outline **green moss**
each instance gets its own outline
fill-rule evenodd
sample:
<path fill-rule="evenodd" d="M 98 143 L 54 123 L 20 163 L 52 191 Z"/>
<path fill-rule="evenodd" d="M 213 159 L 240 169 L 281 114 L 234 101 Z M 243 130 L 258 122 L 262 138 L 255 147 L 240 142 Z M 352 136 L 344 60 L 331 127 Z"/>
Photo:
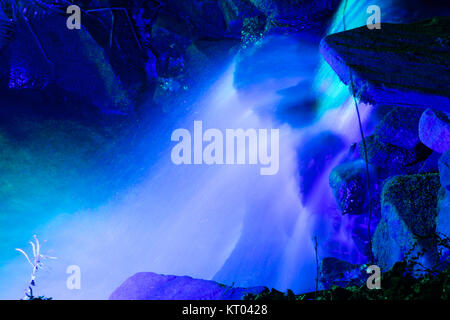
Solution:
<path fill-rule="evenodd" d="M 290 289 L 286 294 L 273 289 L 271 290 L 267 289 L 258 295 L 246 295 L 243 300 L 310 300 L 324 300 L 329 301 L 352 300 L 450 300 L 450 266 L 437 274 L 429 274 L 417 279 L 411 276 L 408 271 L 408 267 L 405 263 L 401 262 L 396 264 L 392 270 L 382 275 L 381 284 L 382 289 L 376 289 L 370 290 L 364 285 L 359 287 L 355 286 L 344 287 L 334 286 L 328 290 L 298 295 L 294 295 Z"/>
<path fill-rule="evenodd" d="M 394 207 L 413 234 L 417 234 L 426 236 L 435 231 L 435 219 L 437 215 L 438 194 L 440 187 L 439 174 L 431 173 L 429 174 L 405 175 L 392 177 L 385 182 L 381 197 L 382 206 L 390 205 Z"/>

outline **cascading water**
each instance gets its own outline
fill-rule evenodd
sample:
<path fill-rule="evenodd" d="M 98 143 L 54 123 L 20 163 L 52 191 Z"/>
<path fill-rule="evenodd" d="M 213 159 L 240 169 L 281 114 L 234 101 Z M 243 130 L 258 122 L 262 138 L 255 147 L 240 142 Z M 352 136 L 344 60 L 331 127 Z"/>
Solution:
<path fill-rule="evenodd" d="M 41 238 L 48 240 L 47 245 L 59 259 L 51 264 L 52 270 L 39 275 L 38 293 L 61 299 L 105 299 L 123 281 L 136 272 L 147 271 L 166 274 L 187 275 L 242 286 L 264 285 L 282 290 L 289 288 L 297 292 L 313 290 L 316 266 L 313 239 L 316 235 L 319 242 L 319 257 L 334 256 L 354 262 L 365 261 L 355 250 L 349 229 L 353 222 L 351 217 L 341 218 L 327 181 L 331 169 L 347 157 L 350 145 L 360 140 L 357 117 L 347 89 L 320 58 L 317 46 L 291 39 L 266 39 L 270 48 L 265 66 L 287 63 L 291 64 L 261 78 L 251 79 L 252 86 L 237 85 L 237 62 L 233 62 L 225 73 L 207 92 L 183 119 L 166 116 L 157 130 L 150 133 L 147 142 L 149 159 L 159 159 L 149 163 L 148 175 L 143 181 L 99 208 L 54 216 L 48 223 L 32 228 Z M 194 120 L 202 120 L 205 127 L 219 129 L 280 128 L 280 169 L 276 176 L 260 176 L 258 166 L 244 165 L 207 165 L 177 166 L 172 163 L 170 139 L 173 130 L 181 127 L 192 130 Z M 0 298 L 21 297 L 26 281 L 26 269 L 21 256 L 1 264 Z M 367 17 L 366 2 L 349 1 L 348 28 L 364 25 Z M 82 289 L 71 291 L 66 288 L 66 267 L 78 264 L 82 273 Z M 318 96 L 318 107 L 314 111 L 314 116 L 298 125 L 295 121 L 302 117 L 302 100 L 313 92 Z M 280 107 L 293 89 L 296 95 L 290 105 L 297 103 L 300 113 Z M 342 11 L 338 11 L 330 32 L 339 31 Z M 367 122 L 370 112 L 369 106 L 361 106 L 363 122 Z M 336 149 L 330 152 L 329 139 L 338 141 Z M 312 173 L 316 169 L 318 173 L 305 177 L 302 173 Z"/>

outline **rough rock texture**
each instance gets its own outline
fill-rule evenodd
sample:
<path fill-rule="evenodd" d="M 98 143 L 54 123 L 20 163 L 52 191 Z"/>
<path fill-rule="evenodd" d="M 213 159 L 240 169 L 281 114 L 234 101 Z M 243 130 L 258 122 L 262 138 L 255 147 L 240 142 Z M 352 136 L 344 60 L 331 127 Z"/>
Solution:
<path fill-rule="evenodd" d="M 447 151 L 440 157 L 439 162 L 439 166 L 440 180 L 442 187 L 446 189 L 446 190 L 450 195 L 450 151 Z"/>
<path fill-rule="evenodd" d="M 390 176 L 398 174 L 410 174 L 417 173 L 422 166 L 424 161 L 432 154 L 432 151 L 420 143 L 415 148 L 410 150 L 387 143 L 382 142 L 382 138 L 375 134 L 366 138 L 367 155 L 368 161 L 371 165 L 382 169 L 387 176 Z M 359 142 L 358 148 L 362 158 L 365 159 L 363 143 Z"/>
<path fill-rule="evenodd" d="M 381 29 L 369 30 L 366 26 L 327 36 L 321 43 L 321 52 L 324 57 L 345 84 L 350 84 L 350 68 L 355 87 L 355 94 L 363 100 L 377 106 L 401 106 L 439 109 L 450 113 L 450 75 L 448 71 L 450 67 L 450 28 L 448 28 L 450 18 L 446 17 L 409 24 L 399 24 L 381 23 Z"/>
<path fill-rule="evenodd" d="M 407 254 L 410 250 L 413 255 L 423 248 L 427 249 L 428 251 L 421 261 L 424 265 L 429 266 L 434 264 L 436 257 L 436 244 L 434 240 L 425 238 L 434 233 L 436 229 L 436 224 L 438 197 L 438 192 L 440 188 L 439 178 L 439 174 L 417 174 L 419 175 L 400 176 L 396 176 L 387 180 L 383 188 L 381 204 L 381 220 L 377 227 L 373 239 L 373 251 L 377 264 L 385 271 L 391 268 L 395 263 L 404 259 Z M 415 234 L 424 238 L 416 239 Z"/>
<path fill-rule="evenodd" d="M 450 151 L 448 151 L 443 154 L 439 160 L 440 183 L 442 187 L 441 191 L 439 195 L 439 211 L 438 216 L 436 220 L 437 225 L 437 229 L 436 231 L 450 238 Z"/>
<path fill-rule="evenodd" d="M 447 193 L 443 187 L 440 191 L 439 196 L 439 200 L 438 209 L 439 211 L 438 215 L 436 219 L 437 232 L 444 235 L 448 237 L 450 237 L 450 198 L 448 192 Z"/>
<path fill-rule="evenodd" d="M 435 112 L 431 109 L 427 109 L 422 115 L 420 119 L 419 130 L 419 136 L 422 143 L 431 149 L 437 152 L 442 153 L 450 149 L 450 120 L 448 114 L 443 112 Z M 449 84 L 449 92 L 450 90 L 450 82 Z"/>
<path fill-rule="evenodd" d="M 378 135 L 383 143 L 391 144 L 395 146 L 407 149 L 413 149 L 421 142 L 418 135 L 419 125 L 419 121 L 422 114 L 422 110 L 402 107 L 396 107 L 386 114 L 376 127 L 374 134 Z"/>
<path fill-rule="evenodd" d="M 255 287 L 247 289 L 243 288 L 234 288 L 222 285 L 213 281 L 194 279 L 190 277 L 184 276 L 162 275 L 149 272 L 142 272 L 134 275 L 126 280 L 111 294 L 110 300 L 240 300 L 247 293 L 257 294 L 263 291 L 265 287 Z"/>
<path fill-rule="evenodd" d="M 367 212 L 369 203 L 368 194 L 367 176 L 365 163 L 361 160 L 343 164 L 342 164 L 334 168 L 330 174 L 329 178 L 329 182 L 339 207 L 342 211 L 342 214 L 348 214 L 359 215 Z M 371 204 L 377 206 L 375 201 Z M 374 187 L 371 193 L 375 193 Z M 374 195 L 373 198 L 375 199 L 379 198 Z"/>
<path fill-rule="evenodd" d="M 8 74 L 3 74 L 7 79 L 9 89 L 20 90 L 48 91 L 48 95 L 61 96 L 62 100 L 77 100 L 79 109 L 73 111 L 80 113 L 84 110 L 79 106 L 88 106 L 104 113 L 127 114 L 133 111 L 132 105 L 136 100 L 140 91 L 146 87 L 145 58 L 140 50 L 138 41 L 133 35 L 132 25 L 128 20 L 125 13 L 117 11 L 114 15 L 115 27 L 113 31 L 113 42 L 108 42 L 111 26 L 102 20 L 111 21 L 111 17 L 93 14 L 84 16 L 82 30 L 69 30 L 66 26 L 67 15 L 64 8 L 56 7 L 46 10 L 31 1 L 18 4 L 24 14 L 17 13 L 11 18 L 14 22 L 14 39 L 10 44 L 8 50 L 1 52 L 2 58 L 7 62 Z"/>

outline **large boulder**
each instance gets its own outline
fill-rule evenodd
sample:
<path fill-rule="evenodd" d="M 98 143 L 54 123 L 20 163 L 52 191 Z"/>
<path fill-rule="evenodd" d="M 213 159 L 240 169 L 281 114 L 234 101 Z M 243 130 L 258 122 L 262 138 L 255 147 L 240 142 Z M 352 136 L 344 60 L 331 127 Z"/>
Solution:
<path fill-rule="evenodd" d="M 330 174 L 329 179 L 329 183 L 333 191 L 334 196 L 343 214 L 359 215 L 368 212 L 370 202 L 368 195 L 369 194 L 367 177 L 366 166 L 363 160 L 358 160 L 356 161 L 342 164 L 334 168 Z M 377 191 L 373 183 L 371 191 L 373 200 L 377 199 L 374 193 Z M 371 171 L 372 177 L 375 180 L 373 171 Z M 376 204 L 372 200 L 372 205 Z"/>
<path fill-rule="evenodd" d="M 440 193 L 439 202 L 439 211 L 438 216 L 436 220 L 437 225 L 437 229 L 436 231 L 446 237 L 450 237 L 450 151 L 445 152 L 439 160 L 440 181 L 442 188 Z"/>
<path fill-rule="evenodd" d="M 438 199 L 438 192 L 440 188 L 439 174 L 419 174 L 392 177 L 386 181 L 382 192 L 381 203 L 381 220 L 378 225 L 373 238 L 373 251 L 376 262 L 383 270 L 388 270 L 397 262 L 407 258 L 411 258 L 422 250 L 426 251 L 425 255 L 418 260 L 425 266 L 431 266 L 435 264 L 437 256 L 436 242 L 433 236 L 436 230 L 436 223 Z"/>
<path fill-rule="evenodd" d="M 241 300 L 246 293 L 259 294 L 264 290 L 264 287 L 242 288 L 235 288 L 223 285 L 213 281 L 196 279 L 186 276 L 162 275 L 150 272 L 142 272 L 134 275 L 123 282 L 110 296 L 109 300 Z"/>
<path fill-rule="evenodd" d="M 432 151 L 420 143 L 413 149 L 407 149 L 383 142 L 379 135 L 374 134 L 365 138 L 366 145 L 365 149 L 363 142 L 359 143 L 358 148 L 362 158 L 366 159 L 365 151 L 367 148 L 367 159 L 369 163 L 375 167 L 380 168 L 386 176 L 390 176 L 400 174 L 410 174 L 417 173 L 422 166 L 424 161 L 432 154 Z"/>
<path fill-rule="evenodd" d="M 437 152 L 442 153 L 450 149 L 450 120 L 448 114 L 444 112 L 435 112 L 431 109 L 427 109 L 422 115 L 420 119 L 419 130 L 419 136 L 422 143 L 431 149 Z"/>
<path fill-rule="evenodd" d="M 102 24 L 105 20 L 111 21 L 111 17 L 91 15 L 87 16 L 82 20 L 83 26 L 82 30 L 69 30 L 66 26 L 66 16 L 65 11 L 36 9 L 36 5 L 30 1 L 30 5 L 24 5 L 23 9 L 27 14 L 17 16 L 15 27 L 15 38 L 10 44 L 8 57 L 10 66 L 8 84 L 10 89 L 21 90 L 42 90 L 49 88 L 49 96 L 60 95 L 66 99 L 79 100 L 77 107 L 88 105 L 97 111 L 116 114 L 128 114 L 134 111 L 133 102 L 137 101 L 139 93 L 146 88 L 145 64 L 147 59 L 140 50 L 139 43 L 133 35 L 132 27 L 124 12 L 118 11 L 114 13 L 116 29 L 111 42 L 105 40 L 111 36 L 111 27 L 108 23 Z"/>
<path fill-rule="evenodd" d="M 444 111 L 450 112 L 450 92 L 447 87 L 450 82 L 450 47 L 448 43 L 450 35 L 450 30 L 448 26 L 450 18 L 444 17 L 411 24 L 401 24 L 381 23 L 381 29 L 370 30 L 365 26 L 327 36 L 321 43 L 321 52 L 325 59 L 339 76 L 342 81 L 348 85 L 353 79 L 355 90 L 355 94 L 364 101 L 376 106 L 400 106 L 438 109 Z"/>
<path fill-rule="evenodd" d="M 374 132 L 380 139 L 384 143 L 407 149 L 414 149 L 420 142 L 418 131 L 419 129 L 419 121 L 423 111 L 420 109 L 400 107 L 396 107 L 386 114 L 377 126 Z"/>

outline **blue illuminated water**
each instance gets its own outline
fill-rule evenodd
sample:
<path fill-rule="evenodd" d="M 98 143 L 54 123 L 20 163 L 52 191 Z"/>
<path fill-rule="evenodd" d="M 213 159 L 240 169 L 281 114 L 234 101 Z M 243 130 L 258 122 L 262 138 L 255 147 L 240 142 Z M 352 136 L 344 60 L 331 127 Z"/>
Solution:
<path fill-rule="evenodd" d="M 23 258 L 14 252 L 14 247 L 26 247 L 33 233 L 48 241 L 44 244 L 57 258 L 38 277 L 38 293 L 58 299 L 106 299 L 119 284 L 136 272 L 145 271 L 210 279 L 238 286 L 262 285 L 283 290 L 290 288 L 297 292 L 313 291 L 316 267 L 313 237 L 318 236 L 320 258 L 332 255 L 355 262 L 362 262 L 363 258 L 357 252 L 349 232 L 352 222 L 352 217 L 342 217 L 337 209 L 328 184 L 329 171 L 345 157 L 351 144 L 360 140 L 355 109 L 347 89 L 330 68 L 320 58 L 317 44 L 303 43 L 296 39 L 273 39 L 269 63 L 280 61 L 292 62 L 292 68 L 250 80 L 251 86 L 235 88 L 237 61 L 230 61 L 225 73 L 205 85 L 204 93 L 195 98 L 196 103 L 181 117 L 169 114 L 160 118 L 156 129 L 149 128 L 143 143 L 147 152 L 138 154 L 149 158 L 139 182 L 131 184 L 99 207 L 73 201 L 70 205 L 44 212 L 32 203 L 18 216 L 1 215 L 0 298 L 21 298 L 28 279 L 29 267 Z M 227 128 L 280 128 L 280 172 L 274 176 L 261 176 L 256 166 L 175 166 L 170 159 L 170 136 L 174 130 L 181 127 L 191 129 L 194 120 L 202 120 L 205 126 L 223 130 Z M 298 153 L 314 137 L 327 131 L 341 138 L 344 146 L 318 175 L 306 198 L 299 190 Z M 347 28 L 364 25 L 367 17 L 365 10 L 369 4 L 378 4 L 384 9 L 390 1 L 351 1 L 349 5 Z M 315 96 L 313 116 L 283 108 L 286 89 L 298 88 L 294 99 L 305 101 L 305 97 Z M 70 265 L 79 265 L 82 273 L 82 289 L 70 291 L 66 286 L 66 268 Z M 341 16 L 338 12 L 329 32 L 341 31 Z M 371 106 L 361 105 L 363 123 L 369 119 Z M 24 212 L 33 207 L 33 219 L 28 219 Z M 49 194 L 46 201 L 51 202 L 58 194 Z M 391 9 L 382 12 L 388 17 Z"/>

